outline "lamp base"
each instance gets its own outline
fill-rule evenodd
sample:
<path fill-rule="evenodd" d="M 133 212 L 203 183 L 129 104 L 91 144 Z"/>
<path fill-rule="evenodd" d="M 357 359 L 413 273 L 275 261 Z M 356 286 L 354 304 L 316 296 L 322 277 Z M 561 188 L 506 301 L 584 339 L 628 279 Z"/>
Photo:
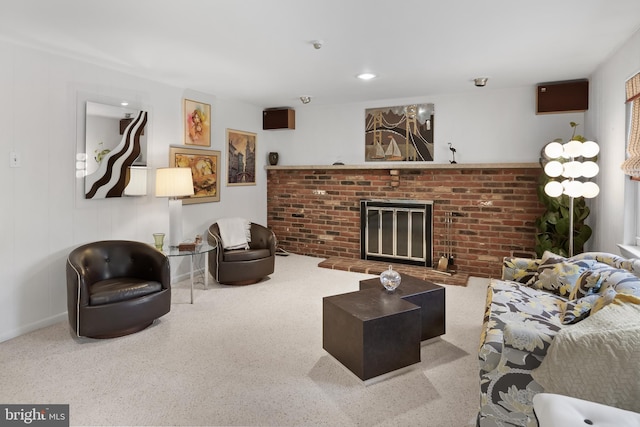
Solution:
<path fill-rule="evenodd" d="M 170 198 L 169 201 L 170 233 L 169 234 L 169 243 L 170 247 L 174 248 L 178 246 L 182 239 L 182 204 L 182 200 L 175 198 Z"/>

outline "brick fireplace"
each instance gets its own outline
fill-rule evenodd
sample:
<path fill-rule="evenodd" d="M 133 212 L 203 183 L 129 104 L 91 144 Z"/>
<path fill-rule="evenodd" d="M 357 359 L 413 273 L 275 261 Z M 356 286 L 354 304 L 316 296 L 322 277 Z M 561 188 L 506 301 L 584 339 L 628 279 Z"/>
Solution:
<path fill-rule="evenodd" d="M 275 232 L 280 246 L 289 252 L 325 258 L 340 257 L 359 259 L 361 254 L 360 223 L 360 201 L 364 199 L 419 200 L 433 201 L 433 261 L 437 263 L 439 257 L 450 251 L 457 271 L 483 277 L 500 277 L 502 258 L 512 251 L 533 251 L 535 244 L 535 221 L 545 209 L 537 200 L 536 189 L 541 169 L 536 163 L 521 164 L 431 165 L 398 164 L 390 165 L 381 164 L 349 166 L 267 166 L 268 191 L 267 218 L 269 227 Z"/>

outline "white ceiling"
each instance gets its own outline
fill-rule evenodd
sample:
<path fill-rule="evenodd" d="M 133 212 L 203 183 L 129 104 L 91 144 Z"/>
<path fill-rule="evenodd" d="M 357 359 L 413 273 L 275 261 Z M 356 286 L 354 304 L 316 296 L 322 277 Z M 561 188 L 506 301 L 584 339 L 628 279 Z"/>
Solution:
<path fill-rule="evenodd" d="M 0 38 L 70 56 L 172 85 L 239 100 L 263 107 L 300 106 L 299 96 L 311 95 L 313 104 L 347 103 L 534 85 L 541 82 L 568 80 L 586 77 L 640 27 L 640 0 L 386 0 L 55 0 L 3 0 L 0 5 Z M 375 72 L 379 77 L 367 82 L 358 81 L 354 76 L 365 71 Z M 486 89 L 475 88 L 472 79 L 481 76 L 490 77 Z M 312 44 L 313 40 L 323 40 L 323 47 L 317 51 Z"/>

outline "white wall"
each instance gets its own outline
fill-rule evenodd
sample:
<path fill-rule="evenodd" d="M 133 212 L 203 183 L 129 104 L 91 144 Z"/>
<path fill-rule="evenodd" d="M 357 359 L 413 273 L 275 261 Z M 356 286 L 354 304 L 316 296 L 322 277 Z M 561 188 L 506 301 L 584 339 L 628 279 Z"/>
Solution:
<path fill-rule="evenodd" d="M 279 152 L 279 165 L 326 165 L 338 161 L 348 164 L 364 164 L 365 109 L 370 108 L 418 103 L 435 103 L 435 163 L 448 163 L 451 157 L 447 143 L 451 142 L 457 151 L 456 159 L 458 163 L 538 162 L 541 147 L 557 137 L 568 140 L 573 132 L 568 123 L 572 121 L 582 124 L 579 130 L 584 132 L 584 113 L 570 113 L 546 115 L 535 115 L 536 86 L 503 90 L 492 90 L 489 83 L 485 88 L 477 88 L 466 94 L 426 96 L 415 98 L 384 100 L 376 102 L 327 106 L 301 105 L 296 107 L 296 129 L 265 132 L 269 150 Z"/>
<path fill-rule="evenodd" d="M 553 138 L 570 138 L 569 121 L 581 122 L 580 132 L 603 145 L 600 163 L 602 171 L 598 179 L 603 191 L 594 201 L 594 249 L 616 252 L 615 244 L 623 241 L 623 214 L 624 188 L 631 185 L 619 171 L 619 165 L 624 159 L 624 80 L 640 68 L 640 35 L 636 34 L 623 48 L 604 63 L 591 79 L 591 108 L 587 114 L 575 113 L 535 116 L 535 86 L 493 91 L 491 85 L 463 94 L 447 94 L 365 103 L 322 106 L 312 104 L 296 106 L 296 131 L 261 131 L 261 108 L 234 101 L 161 84 L 0 41 L 0 181 L 4 190 L 0 221 L 3 243 L 0 247 L 0 341 L 58 321 L 66 321 L 65 259 L 70 249 L 93 240 L 121 238 L 151 242 L 151 233 L 168 229 L 168 201 L 153 197 L 154 173 L 150 173 L 148 197 L 84 201 L 81 181 L 75 178 L 75 153 L 82 150 L 83 114 L 78 107 L 85 96 L 97 102 L 118 102 L 122 97 L 133 101 L 149 111 L 148 164 L 151 169 L 167 165 L 169 146 L 182 144 L 182 98 L 189 98 L 212 104 L 212 149 L 220 151 L 226 167 L 225 128 L 257 132 L 257 186 L 227 187 L 224 177 L 221 184 L 221 202 L 183 206 L 184 236 L 201 233 L 214 219 L 237 214 L 259 222 L 266 223 L 266 158 L 268 151 L 279 151 L 281 165 L 323 165 L 339 161 L 349 164 L 364 164 L 364 110 L 368 108 L 431 102 L 435 104 L 435 162 L 446 163 L 450 160 L 449 141 L 457 150 L 458 163 L 537 162 L 540 149 Z M 8 159 L 10 151 L 18 151 L 22 160 L 21 168 L 10 168 Z M 184 273 L 184 265 L 171 265 L 178 275 Z"/>
<path fill-rule="evenodd" d="M 183 206 L 184 233 L 187 238 L 201 232 L 217 217 L 239 215 L 262 223 L 266 223 L 266 146 L 262 146 L 261 109 L 256 107 L 146 80 L 99 67 L 0 41 L 0 180 L 4 192 L 0 214 L 0 276 L 0 342 L 57 321 L 66 321 L 66 292 L 65 261 L 70 250 L 85 242 L 106 239 L 130 239 L 152 243 L 152 232 L 168 231 L 168 201 L 153 196 L 154 169 L 168 165 L 169 145 L 182 145 L 182 101 L 185 97 L 212 104 L 212 149 L 221 151 L 223 168 L 226 164 L 225 127 L 258 133 L 257 186 L 226 187 L 226 178 L 221 176 L 221 202 Z M 84 150 L 84 105 L 81 101 L 86 98 L 105 103 L 127 99 L 149 111 L 148 140 L 149 191 L 146 197 L 97 200 L 83 200 L 83 183 L 75 175 L 75 154 Z M 9 168 L 9 154 L 13 150 L 21 155 L 22 167 Z M 172 263 L 172 273 L 183 274 L 187 265 Z"/>
<path fill-rule="evenodd" d="M 591 107 L 587 115 L 588 131 L 601 146 L 599 158 L 600 173 L 597 179 L 601 189 L 599 196 L 592 202 L 592 225 L 594 232 L 592 247 L 609 252 L 618 253 L 617 243 L 634 244 L 635 228 L 635 218 L 630 217 L 630 210 L 625 208 L 625 203 L 634 200 L 638 182 L 631 182 L 619 167 L 625 159 L 625 81 L 640 70 L 640 32 L 637 32 L 617 51 L 601 65 L 591 77 L 590 103 Z"/>

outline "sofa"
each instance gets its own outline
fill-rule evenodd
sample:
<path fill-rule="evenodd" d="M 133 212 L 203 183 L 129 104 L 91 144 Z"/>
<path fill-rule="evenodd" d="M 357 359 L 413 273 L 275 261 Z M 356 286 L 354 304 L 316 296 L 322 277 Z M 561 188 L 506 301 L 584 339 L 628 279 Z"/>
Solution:
<path fill-rule="evenodd" d="M 625 259 L 617 255 L 600 252 L 587 252 L 567 259 L 546 251 L 540 259 L 507 257 L 503 260 L 502 279 L 491 279 L 487 292 L 486 308 L 479 346 L 480 408 L 476 424 L 481 427 L 514 426 L 537 427 L 538 423 L 533 410 L 533 397 L 542 392 L 559 394 L 596 402 L 640 413 L 640 362 L 637 353 L 640 334 L 640 259 Z"/>

